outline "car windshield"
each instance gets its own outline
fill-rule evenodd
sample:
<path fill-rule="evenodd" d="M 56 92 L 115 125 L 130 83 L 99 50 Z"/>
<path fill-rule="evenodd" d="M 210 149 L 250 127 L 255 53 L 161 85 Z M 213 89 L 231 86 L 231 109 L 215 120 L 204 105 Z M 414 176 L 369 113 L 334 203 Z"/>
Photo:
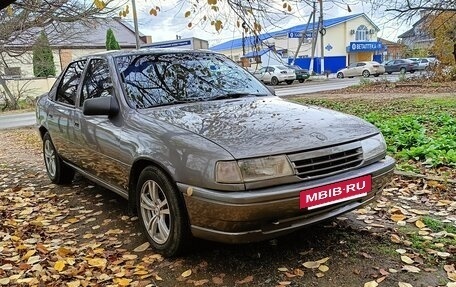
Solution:
<path fill-rule="evenodd" d="M 131 106 L 141 109 L 159 106 L 202 101 L 206 101 L 229 98 L 244 96 L 262 96 L 271 94 L 268 89 L 257 80 L 249 73 L 225 56 L 211 53 L 165 53 L 161 54 L 141 54 L 120 56 L 115 59 L 126 94 L 127 99 Z"/>

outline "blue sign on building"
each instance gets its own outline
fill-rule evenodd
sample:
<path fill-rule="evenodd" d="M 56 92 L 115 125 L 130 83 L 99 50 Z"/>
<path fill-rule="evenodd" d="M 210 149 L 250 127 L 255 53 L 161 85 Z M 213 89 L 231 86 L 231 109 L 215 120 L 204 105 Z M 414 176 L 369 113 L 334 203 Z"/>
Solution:
<path fill-rule="evenodd" d="M 303 33 L 301 32 L 289 32 L 288 34 L 288 38 L 302 38 Z M 307 32 L 306 34 L 306 38 L 311 38 L 312 36 L 312 32 Z"/>
<path fill-rule="evenodd" d="M 165 43 L 161 43 L 145 45 L 142 47 L 153 48 L 169 48 L 176 47 L 189 46 L 191 45 L 191 41 L 189 40 L 184 40 L 182 41 L 176 41 Z"/>
<path fill-rule="evenodd" d="M 350 44 L 347 48 L 347 51 L 350 52 L 355 52 L 374 51 L 383 50 L 384 48 L 383 44 L 380 42 L 350 42 Z"/>

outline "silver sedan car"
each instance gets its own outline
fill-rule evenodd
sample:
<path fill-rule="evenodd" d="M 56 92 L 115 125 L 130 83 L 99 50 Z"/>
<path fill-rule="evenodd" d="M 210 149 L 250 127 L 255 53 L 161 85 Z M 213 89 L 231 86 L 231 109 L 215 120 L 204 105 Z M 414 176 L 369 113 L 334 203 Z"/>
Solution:
<path fill-rule="evenodd" d="M 367 79 L 370 75 L 374 75 L 376 77 L 385 73 L 385 67 L 381 64 L 377 62 L 373 61 L 365 61 L 363 62 L 358 62 L 352 63 L 347 67 L 340 70 L 336 73 L 337 78 L 346 78 L 344 77 L 352 78 L 356 76 L 362 76 Z"/>
<path fill-rule="evenodd" d="M 390 181 L 395 161 L 386 155 L 385 141 L 376 127 L 356 117 L 318 107 L 301 105 L 278 98 L 263 84 L 248 72 L 223 55 L 206 51 L 164 50 L 143 50 L 133 51 L 114 51 L 82 57 L 70 63 L 58 78 L 50 91 L 39 98 L 36 109 L 37 127 L 43 141 L 44 161 L 50 181 L 59 184 L 70 184 L 76 172 L 126 198 L 132 212 L 137 212 L 142 231 L 157 251 L 169 256 L 176 255 L 189 244 L 191 236 L 228 243 L 244 243 L 272 238 L 349 211 L 374 201 L 381 193 L 383 187 Z"/>

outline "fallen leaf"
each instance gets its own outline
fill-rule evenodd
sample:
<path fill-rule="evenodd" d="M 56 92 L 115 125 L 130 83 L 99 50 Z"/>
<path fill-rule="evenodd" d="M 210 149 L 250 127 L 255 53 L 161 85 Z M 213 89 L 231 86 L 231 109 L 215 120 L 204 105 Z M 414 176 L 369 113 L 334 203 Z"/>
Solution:
<path fill-rule="evenodd" d="M 383 282 L 386 278 L 386 276 L 382 276 L 384 277 L 381 277 L 377 279 L 376 280 L 377 283 L 379 283 Z"/>
<path fill-rule="evenodd" d="M 296 275 L 301 277 L 304 276 L 304 271 L 300 269 L 296 268 L 297 269 L 294 269 L 293 273 Z"/>
<path fill-rule="evenodd" d="M 407 251 L 404 249 L 396 249 L 396 252 L 400 254 L 405 254 Z"/>
<path fill-rule="evenodd" d="M 80 280 L 76 280 L 74 281 L 68 282 L 66 283 L 67 287 L 79 287 L 81 284 Z"/>
<path fill-rule="evenodd" d="M 209 280 L 207 279 L 200 279 L 202 280 L 198 280 L 193 282 L 194 286 L 201 286 L 209 282 Z"/>
<path fill-rule="evenodd" d="M 402 221 L 407 218 L 406 217 L 406 216 L 402 214 L 395 214 L 391 215 L 391 220 L 396 221 L 394 222 Z"/>
<path fill-rule="evenodd" d="M 319 267 L 320 265 L 321 264 L 315 261 L 309 261 L 302 264 L 302 265 L 307 268 L 314 269 Z"/>
<path fill-rule="evenodd" d="M 317 263 L 322 264 L 326 263 L 330 258 L 328 257 L 326 257 L 322 259 L 316 261 Z"/>
<path fill-rule="evenodd" d="M 10 279 L 8 278 L 1 278 L 0 281 L 0 285 L 9 285 L 10 281 Z"/>
<path fill-rule="evenodd" d="M 36 250 L 30 250 L 28 251 L 27 252 L 27 253 L 23 255 L 22 260 L 27 260 L 33 255 L 36 253 Z"/>
<path fill-rule="evenodd" d="M 279 269 L 278 267 L 278 271 L 284 272 L 288 271 L 288 268 L 284 267 L 280 267 Z"/>
<path fill-rule="evenodd" d="M 189 269 L 185 271 L 180 275 L 184 278 L 185 278 L 189 277 L 192 273 L 192 270 L 190 269 Z"/>
<path fill-rule="evenodd" d="M 417 220 L 415 223 L 416 227 L 419 227 L 417 228 L 421 229 L 425 227 L 427 226 L 420 220 Z"/>
<path fill-rule="evenodd" d="M 453 264 L 451 265 L 444 265 L 444 270 L 447 272 L 454 272 L 456 271 L 454 266 Z"/>
<path fill-rule="evenodd" d="M 379 284 L 375 281 L 371 281 L 366 283 L 365 282 L 364 287 L 377 287 L 378 285 Z"/>
<path fill-rule="evenodd" d="M 451 254 L 447 252 L 437 252 L 437 255 L 442 258 L 447 258 L 451 256 Z"/>
<path fill-rule="evenodd" d="M 401 243 L 401 238 L 396 234 L 391 234 L 390 240 L 395 243 Z"/>
<path fill-rule="evenodd" d="M 414 262 L 411 258 L 405 255 L 403 255 L 402 254 L 401 259 L 404 263 L 410 264 L 413 264 Z"/>
<path fill-rule="evenodd" d="M 322 272 L 327 272 L 329 269 L 329 267 L 325 265 L 321 265 L 317 268 Z"/>
<path fill-rule="evenodd" d="M 319 278 L 324 277 L 324 273 L 320 272 L 319 272 L 315 274 L 317 278 Z"/>
<path fill-rule="evenodd" d="M 54 269 L 59 272 L 60 272 L 65 268 L 66 262 L 61 260 L 57 261 L 54 265 Z"/>
<path fill-rule="evenodd" d="M 251 276 L 248 276 L 245 278 L 239 281 L 234 282 L 237 284 L 244 284 L 252 282 L 254 279 L 254 277 L 250 275 Z"/>
<path fill-rule="evenodd" d="M 107 260 L 103 258 L 93 258 L 88 260 L 88 264 L 93 267 L 97 267 L 103 269 L 104 269 L 107 263 Z"/>
<path fill-rule="evenodd" d="M 149 242 L 146 242 L 142 244 L 137 247 L 132 251 L 136 252 L 143 252 L 149 248 L 150 244 Z"/>
<path fill-rule="evenodd" d="M 456 282 L 448 282 L 446 286 L 447 287 L 456 287 Z"/>
<path fill-rule="evenodd" d="M 402 267 L 402 269 L 408 272 L 415 273 L 419 273 L 420 271 L 421 270 L 417 267 L 410 265 L 406 265 Z"/>
<path fill-rule="evenodd" d="M 400 287 L 413 287 L 411 284 L 403 282 L 399 282 L 398 285 Z"/>
<path fill-rule="evenodd" d="M 127 286 L 131 284 L 129 283 L 133 280 L 132 279 L 122 278 L 115 278 L 114 277 L 113 282 L 116 284 L 120 286 Z"/>
<path fill-rule="evenodd" d="M 219 277 L 213 277 L 212 280 L 213 283 L 217 285 L 222 285 L 223 283 L 223 278 Z"/>
<path fill-rule="evenodd" d="M 280 284 L 278 285 L 283 286 L 287 286 L 291 284 L 291 281 L 282 281 L 278 283 Z"/>

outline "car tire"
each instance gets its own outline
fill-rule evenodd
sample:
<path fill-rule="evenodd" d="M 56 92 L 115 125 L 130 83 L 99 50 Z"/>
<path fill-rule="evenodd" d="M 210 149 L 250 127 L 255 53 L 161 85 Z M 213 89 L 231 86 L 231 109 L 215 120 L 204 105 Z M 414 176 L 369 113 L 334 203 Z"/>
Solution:
<path fill-rule="evenodd" d="M 415 73 L 415 70 L 411 70 L 410 72 L 411 74 Z"/>
<path fill-rule="evenodd" d="M 336 77 L 341 79 L 344 78 L 344 74 L 342 72 L 338 72 L 340 73 L 337 73 Z"/>
<path fill-rule="evenodd" d="M 374 74 L 374 77 L 379 77 L 381 75 L 379 74 Z"/>
<path fill-rule="evenodd" d="M 392 74 L 392 72 L 387 72 L 387 74 Z"/>
<path fill-rule="evenodd" d="M 75 171 L 71 167 L 64 163 L 58 154 L 52 141 L 49 133 L 47 131 L 43 137 L 43 155 L 47 174 L 52 183 L 59 184 L 66 184 L 71 183 L 74 177 Z"/>
<path fill-rule="evenodd" d="M 406 69 L 407 68 L 403 67 L 399 69 L 401 70 L 399 71 L 401 74 L 405 74 L 406 73 Z"/>
<path fill-rule="evenodd" d="M 298 83 L 304 83 L 304 81 L 306 80 L 302 79 L 297 80 L 300 82 Z"/>
<path fill-rule="evenodd" d="M 271 80 L 271 85 L 275 86 L 279 84 L 279 81 L 277 77 L 272 77 Z"/>
<path fill-rule="evenodd" d="M 370 76 L 370 72 L 368 70 L 364 70 L 362 73 L 362 75 L 364 78 L 368 78 Z"/>
<path fill-rule="evenodd" d="M 289 85 L 291 85 L 293 82 L 293 80 L 288 80 L 285 82 Z"/>
<path fill-rule="evenodd" d="M 186 209 L 183 197 L 175 185 L 169 179 L 163 171 L 154 166 L 149 166 L 142 171 L 139 177 L 136 190 L 136 203 L 137 211 L 141 228 L 148 240 L 157 251 L 165 256 L 170 257 L 175 256 L 182 252 L 184 248 L 189 242 L 190 234 Z"/>

